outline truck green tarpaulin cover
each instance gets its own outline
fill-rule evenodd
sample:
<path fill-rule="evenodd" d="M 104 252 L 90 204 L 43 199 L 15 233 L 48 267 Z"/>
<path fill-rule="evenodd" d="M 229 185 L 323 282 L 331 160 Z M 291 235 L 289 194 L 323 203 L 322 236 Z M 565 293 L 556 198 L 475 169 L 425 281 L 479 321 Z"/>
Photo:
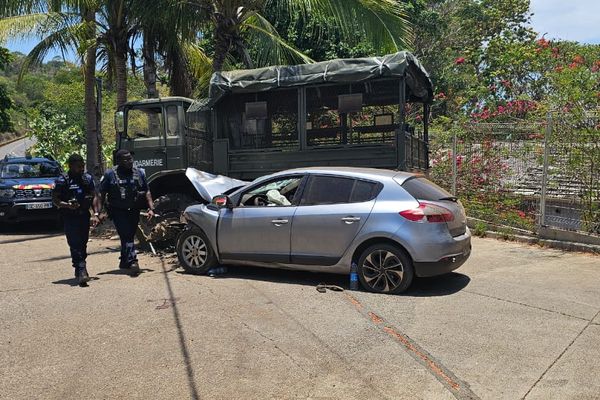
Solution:
<path fill-rule="evenodd" d="M 347 83 L 367 81 L 378 78 L 406 76 L 406 80 L 409 91 L 409 99 L 415 101 L 428 102 L 432 100 L 433 88 L 428 74 L 416 57 L 409 52 L 404 51 L 380 57 L 338 59 L 310 64 L 305 64 L 289 66 L 273 66 L 256 69 L 215 72 L 211 79 L 208 99 L 202 99 L 194 103 L 187 112 L 192 112 L 210 108 L 216 104 L 223 96 L 229 93 L 247 93 L 267 91 L 278 88 L 295 87 L 328 83 Z"/>

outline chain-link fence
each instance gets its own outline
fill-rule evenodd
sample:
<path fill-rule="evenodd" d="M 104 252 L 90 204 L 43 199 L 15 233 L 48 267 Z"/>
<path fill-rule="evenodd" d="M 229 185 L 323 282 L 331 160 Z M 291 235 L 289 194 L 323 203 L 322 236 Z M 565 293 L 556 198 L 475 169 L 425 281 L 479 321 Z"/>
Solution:
<path fill-rule="evenodd" d="M 600 135 L 598 115 L 550 114 L 546 121 L 532 122 L 492 123 L 475 123 L 456 125 L 448 132 L 432 132 L 430 174 L 433 180 L 459 197 L 463 203 L 469 216 L 491 223 L 536 232 L 540 226 L 544 226 L 588 233 L 600 233 Z"/>
<path fill-rule="evenodd" d="M 547 152 L 545 182 L 542 200 L 542 225 L 562 229 L 589 233 L 600 234 L 600 113 L 588 113 L 579 115 L 570 113 L 554 113 L 550 119 L 551 127 L 547 141 L 548 145 Z"/>

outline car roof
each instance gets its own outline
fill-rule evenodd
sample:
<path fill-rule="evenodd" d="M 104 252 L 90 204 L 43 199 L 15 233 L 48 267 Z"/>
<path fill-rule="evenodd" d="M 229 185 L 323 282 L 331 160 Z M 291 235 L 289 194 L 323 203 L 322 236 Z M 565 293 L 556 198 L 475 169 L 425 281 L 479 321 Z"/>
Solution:
<path fill-rule="evenodd" d="M 316 174 L 337 175 L 347 177 L 370 179 L 379 180 L 383 178 L 393 179 L 402 184 L 407 179 L 418 175 L 418 174 L 402 171 L 398 171 L 386 169 L 347 167 L 327 167 L 311 167 L 291 169 L 272 174 L 271 177 L 277 177 L 277 176 L 297 173 L 312 174 Z"/>
<path fill-rule="evenodd" d="M 37 163 L 44 162 L 57 163 L 54 160 L 43 157 L 5 157 L 7 158 L 0 159 L 0 163 L 9 163 L 7 164 L 16 163 Z"/>

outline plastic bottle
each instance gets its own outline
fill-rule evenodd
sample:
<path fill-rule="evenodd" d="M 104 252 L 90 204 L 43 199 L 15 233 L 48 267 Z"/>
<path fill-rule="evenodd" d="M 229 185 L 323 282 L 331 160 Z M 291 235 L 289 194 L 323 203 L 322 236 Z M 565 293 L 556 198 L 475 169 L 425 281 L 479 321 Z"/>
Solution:
<path fill-rule="evenodd" d="M 351 263 L 350 276 L 350 290 L 358 290 L 358 267 L 355 261 Z"/>
<path fill-rule="evenodd" d="M 219 275 L 225 274 L 227 271 L 227 267 L 223 266 L 218 266 L 220 267 L 215 267 L 211 269 L 208 271 L 208 275 L 212 277 Z"/>

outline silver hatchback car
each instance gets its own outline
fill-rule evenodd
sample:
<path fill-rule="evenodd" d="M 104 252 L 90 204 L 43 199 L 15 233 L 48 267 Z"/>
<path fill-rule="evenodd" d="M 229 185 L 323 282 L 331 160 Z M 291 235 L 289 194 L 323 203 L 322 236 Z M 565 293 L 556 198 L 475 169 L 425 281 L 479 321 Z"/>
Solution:
<path fill-rule="evenodd" d="M 216 196 L 210 204 L 189 206 L 184 213 L 188 228 L 179 237 L 177 247 L 179 261 L 186 271 L 200 275 L 218 264 L 250 265 L 349 274 L 352 263 L 356 263 L 359 280 L 366 290 L 381 293 L 400 293 L 407 289 L 415 276 L 424 277 L 439 275 L 455 270 L 468 259 L 471 249 L 471 235 L 466 223 L 465 212 L 460 202 L 447 192 L 420 175 L 397 171 L 361 168 L 326 167 L 288 170 L 260 178 L 225 195 Z"/>

